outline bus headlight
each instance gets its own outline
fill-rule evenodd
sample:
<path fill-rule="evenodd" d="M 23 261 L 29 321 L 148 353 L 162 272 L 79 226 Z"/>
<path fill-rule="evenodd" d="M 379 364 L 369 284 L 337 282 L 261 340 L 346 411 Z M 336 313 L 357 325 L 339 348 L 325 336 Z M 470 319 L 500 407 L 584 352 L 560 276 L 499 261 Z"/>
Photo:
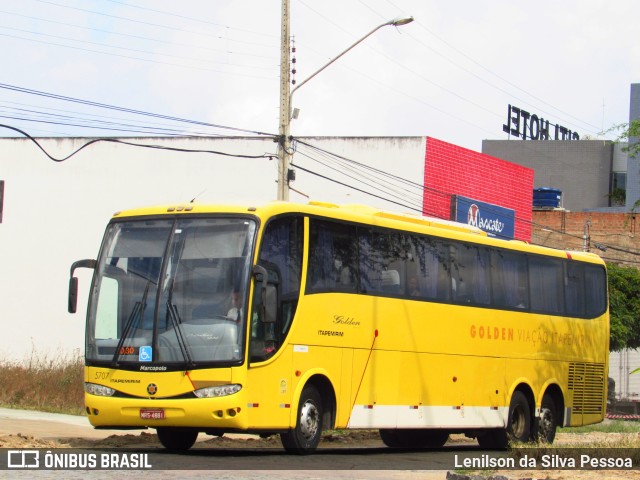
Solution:
<path fill-rule="evenodd" d="M 229 384 L 227 385 L 208 387 L 196 390 L 194 392 L 195 395 L 200 398 L 209 398 L 226 396 L 234 394 L 241 390 L 242 386 L 238 384 Z"/>
<path fill-rule="evenodd" d="M 113 396 L 116 390 L 106 386 L 90 383 L 85 383 L 84 388 L 85 392 L 93 395 L 100 396 Z"/>

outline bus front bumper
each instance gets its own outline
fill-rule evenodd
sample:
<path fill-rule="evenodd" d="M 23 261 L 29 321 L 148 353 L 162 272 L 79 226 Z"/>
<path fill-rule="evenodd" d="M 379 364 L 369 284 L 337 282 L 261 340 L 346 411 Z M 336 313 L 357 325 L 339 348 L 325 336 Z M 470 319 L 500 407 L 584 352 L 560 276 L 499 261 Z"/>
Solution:
<path fill-rule="evenodd" d="M 247 413 L 242 401 L 243 394 L 240 393 L 218 398 L 169 399 L 127 398 L 107 397 L 85 394 L 86 410 L 90 424 L 98 428 L 134 428 L 187 427 L 216 430 L 244 430 L 248 429 Z"/>

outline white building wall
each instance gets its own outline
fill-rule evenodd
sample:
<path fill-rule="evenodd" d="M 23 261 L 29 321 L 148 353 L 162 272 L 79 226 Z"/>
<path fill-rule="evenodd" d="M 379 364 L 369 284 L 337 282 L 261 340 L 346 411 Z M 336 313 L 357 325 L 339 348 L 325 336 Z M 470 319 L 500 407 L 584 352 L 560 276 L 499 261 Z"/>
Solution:
<path fill-rule="evenodd" d="M 195 196 L 198 203 L 237 203 L 258 204 L 275 200 L 277 171 L 276 144 L 269 138 L 127 138 L 131 142 L 250 155 L 275 154 L 273 159 L 245 159 L 224 157 L 203 153 L 182 153 L 164 150 L 138 148 L 114 143 L 96 143 L 61 164 L 50 161 L 30 140 L 3 138 L 0 142 L 0 179 L 5 181 L 4 208 L 0 232 L 0 326 L 0 359 L 22 359 L 34 352 L 40 356 L 64 355 L 83 350 L 84 313 L 91 272 L 83 268 L 77 271 L 81 286 L 78 315 L 67 314 L 67 289 L 70 264 L 75 260 L 96 257 L 105 225 L 115 211 L 146 205 L 187 203 Z M 311 138 L 302 140 L 326 150 L 419 183 L 423 183 L 426 137 L 408 137 L 404 138 Z M 364 203 L 389 210 L 403 211 L 407 209 L 299 171 L 293 187 L 310 197 L 291 192 L 291 201 L 305 202 L 310 199 L 338 203 Z M 84 144 L 89 139 L 41 139 L 40 143 L 53 157 L 64 157 Z M 333 178 L 339 177 L 338 173 L 297 152 L 293 160 L 304 167 Z M 306 148 L 300 147 L 299 152 L 311 152 Z"/>
<path fill-rule="evenodd" d="M 631 374 L 635 369 L 640 368 L 640 350 L 625 350 L 618 352 L 611 352 L 609 362 L 609 377 L 613 378 L 615 382 L 616 399 L 627 399 L 640 401 L 640 372 L 635 374 Z"/>

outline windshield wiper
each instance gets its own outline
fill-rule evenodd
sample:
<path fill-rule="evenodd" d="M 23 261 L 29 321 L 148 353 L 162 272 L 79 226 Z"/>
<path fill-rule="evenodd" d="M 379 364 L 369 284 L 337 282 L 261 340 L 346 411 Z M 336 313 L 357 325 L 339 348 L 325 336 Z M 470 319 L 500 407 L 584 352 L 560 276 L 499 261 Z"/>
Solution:
<path fill-rule="evenodd" d="M 138 329 L 139 322 L 135 322 L 136 319 L 142 319 L 146 308 L 146 302 L 151 282 L 151 280 L 148 280 L 141 300 L 135 303 L 124 327 L 123 333 L 116 347 L 112 361 L 113 367 L 118 367 L 118 362 L 122 348 L 126 339 L 128 338 L 132 327 L 134 327 L 133 333 Z"/>
<path fill-rule="evenodd" d="M 191 357 L 189 353 L 189 348 L 184 338 L 180 325 L 182 322 L 176 307 L 169 301 L 167 301 L 167 307 L 168 313 L 173 325 L 177 340 L 178 345 L 181 351 L 182 355 L 184 359 L 187 363 L 187 370 L 192 369 L 196 366 Z"/>

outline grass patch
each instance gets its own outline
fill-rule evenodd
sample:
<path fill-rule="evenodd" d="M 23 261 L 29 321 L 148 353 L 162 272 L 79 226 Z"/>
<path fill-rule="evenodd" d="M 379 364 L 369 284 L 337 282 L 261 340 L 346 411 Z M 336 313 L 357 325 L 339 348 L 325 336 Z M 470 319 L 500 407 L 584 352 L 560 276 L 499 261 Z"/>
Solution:
<path fill-rule="evenodd" d="M 79 415 L 84 413 L 84 361 L 82 355 L 39 356 L 32 353 L 31 358 L 21 362 L 15 361 L 0 361 L 0 406 L 19 409 L 26 409 Z"/>
<path fill-rule="evenodd" d="M 604 420 L 606 421 L 596 424 L 579 427 L 558 428 L 558 433 L 591 433 L 595 432 L 610 433 L 636 433 L 640 432 L 640 422 L 617 420 Z"/>

